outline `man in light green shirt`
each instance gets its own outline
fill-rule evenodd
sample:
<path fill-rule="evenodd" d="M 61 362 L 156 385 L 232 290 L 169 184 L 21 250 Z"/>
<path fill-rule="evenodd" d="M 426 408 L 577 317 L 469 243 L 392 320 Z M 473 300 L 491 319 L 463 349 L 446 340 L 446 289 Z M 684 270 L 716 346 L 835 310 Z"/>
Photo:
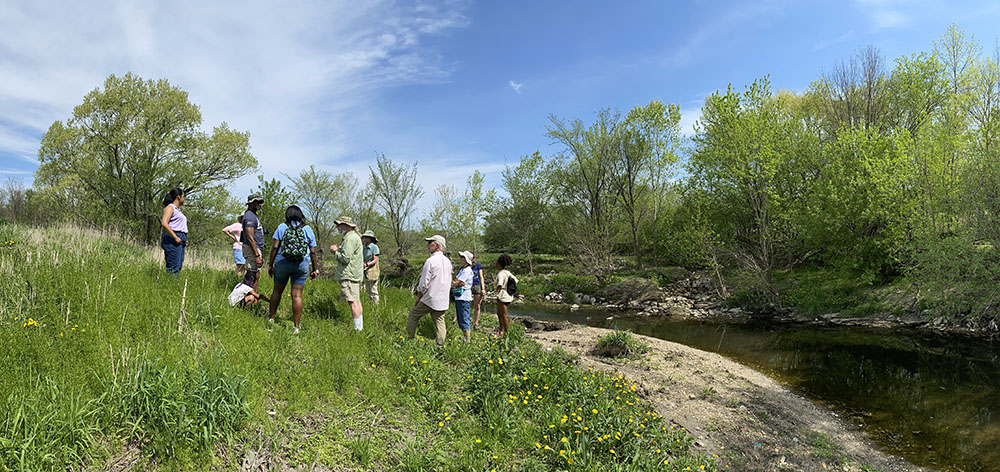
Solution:
<path fill-rule="evenodd" d="M 362 305 L 360 299 L 360 285 L 363 278 L 363 249 L 361 237 L 357 230 L 357 226 L 350 217 L 343 216 L 334 221 L 338 230 L 343 236 L 343 240 L 340 246 L 332 245 L 330 249 L 337 259 L 337 266 L 334 276 L 334 280 L 339 281 L 341 290 L 341 300 L 349 303 L 356 331 L 363 331 Z"/>

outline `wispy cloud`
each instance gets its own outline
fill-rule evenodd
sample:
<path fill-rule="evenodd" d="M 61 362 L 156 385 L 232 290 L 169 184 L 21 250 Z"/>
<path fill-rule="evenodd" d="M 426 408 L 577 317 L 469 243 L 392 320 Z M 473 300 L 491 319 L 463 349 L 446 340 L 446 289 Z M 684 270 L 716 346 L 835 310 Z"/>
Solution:
<path fill-rule="evenodd" d="M 389 0 L 365 2 L 311 0 L 290 6 L 259 0 L 240 2 L 117 2 L 104 9 L 65 0 L 56 5 L 19 0 L 5 4 L 0 20 L 0 153 L 31 157 L 37 150 L 37 140 L 53 121 L 69 118 L 86 93 L 100 86 L 108 75 L 133 72 L 145 78 L 166 78 L 189 93 L 190 100 L 200 106 L 207 129 L 225 120 L 235 129 L 251 131 L 251 146 L 265 173 L 293 172 L 314 162 L 335 162 L 348 159 L 350 138 L 358 132 L 357 116 L 383 88 L 405 84 L 447 81 L 454 67 L 427 45 L 426 38 L 468 25 L 463 2 L 408 4 Z"/>
<path fill-rule="evenodd" d="M 520 83 L 513 80 L 509 80 L 509 85 L 516 93 L 520 94 L 521 92 L 521 88 L 523 85 L 523 83 Z"/>
<path fill-rule="evenodd" d="M 843 42 L 851 39 L 855 36 L 854 30 L 848 30 L 843 34 L 835 38 L 823 40 L 816 43 L 813 48 L 813 52 L 819 51 L 826 48 Z"/>
<path fill-rule="evenodd" d="M 910 19 L 908 15 L 902 12 L 908 8 L 914 8 L 914 0 L 856 0 L 857 5 L 867 16 L 876 29 L 882 29 L 893 28 L 905 25 Z"/>
<path fill-rule="evenodd" d="M 747 23 L 754 21 L 758 24 L 762 25 L 777 18 L 785 9 L 785 2 L 778 0 L 763 0 L 765 1 L 739 3 L 713 13 L 713 19 L 700 25 L 688 36 L 686 40 L 664 58 L 664 65 L 674 68 L 681 69 L 690 65 L 707 50 L 719 50 L 718 42 L 720 38 L 732 37 L 732 31 L 745 27 Z"/>

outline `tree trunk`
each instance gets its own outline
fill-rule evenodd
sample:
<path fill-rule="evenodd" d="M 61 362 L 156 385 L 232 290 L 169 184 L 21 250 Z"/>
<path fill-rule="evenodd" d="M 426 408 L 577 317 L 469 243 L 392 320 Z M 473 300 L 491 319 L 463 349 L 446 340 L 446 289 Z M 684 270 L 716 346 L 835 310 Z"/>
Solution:
<path fill-rule="evenodd" d="M 638 269 L 641 270 L 643 269 L 640 246 L 637 233 L 638 229 L 636 223 L 633 221 L 631 225 L 634 252 Z"/>

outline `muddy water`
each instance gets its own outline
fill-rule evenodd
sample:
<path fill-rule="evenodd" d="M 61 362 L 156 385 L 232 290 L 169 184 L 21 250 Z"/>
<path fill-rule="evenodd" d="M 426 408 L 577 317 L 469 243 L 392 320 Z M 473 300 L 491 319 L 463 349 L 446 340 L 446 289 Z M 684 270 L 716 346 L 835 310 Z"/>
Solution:
<path fill-rule="evenodd" d="M 606 320 L 612 313 L 599 310 L 572 312 L 561 307 L 527 305 L 511 308 L 511 314 L 553 320 L 567 320 L 599 327 L 628 329 L 634 332 L 718 353 L 764 372 L 805 396 L 842 412 L 868 433 L 883 450 L 904 457 L 915 464 L 950 471 L 1000 471 L 1000 345 L 974 339 L 934 336 L 912 332 L 770 324 L 718 324 L 655 318 L 616 317 Z"/>

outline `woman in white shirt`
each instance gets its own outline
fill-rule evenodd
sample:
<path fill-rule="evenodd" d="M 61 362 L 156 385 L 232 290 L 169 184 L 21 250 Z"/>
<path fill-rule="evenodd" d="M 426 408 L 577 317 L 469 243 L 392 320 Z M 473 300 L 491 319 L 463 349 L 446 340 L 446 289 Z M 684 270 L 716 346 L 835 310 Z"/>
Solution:
<path fill-rule="evenodd" d="M 470 324 L 470 309 L 473 298 L 471 290 L 474 276 L 471 264 L 473 257 L 472 253 L 468 251 L 459 252 L 462 266 L 452 284 L 452 290 L 455 300 L 456 320 L 459 327 L 463 333 L 465 343 L 469 343 L 471 331 Z"/>

